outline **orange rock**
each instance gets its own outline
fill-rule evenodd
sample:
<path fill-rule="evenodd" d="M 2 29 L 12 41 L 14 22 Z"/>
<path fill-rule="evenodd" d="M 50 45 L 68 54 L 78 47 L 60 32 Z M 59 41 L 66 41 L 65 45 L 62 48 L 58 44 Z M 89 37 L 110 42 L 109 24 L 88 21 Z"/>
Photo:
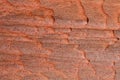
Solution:
<path fill-rule="evenodd" d="M 119 80 L 120 78 L 120 20 L 120 0 L 0 0 L 0 80 Z"/>

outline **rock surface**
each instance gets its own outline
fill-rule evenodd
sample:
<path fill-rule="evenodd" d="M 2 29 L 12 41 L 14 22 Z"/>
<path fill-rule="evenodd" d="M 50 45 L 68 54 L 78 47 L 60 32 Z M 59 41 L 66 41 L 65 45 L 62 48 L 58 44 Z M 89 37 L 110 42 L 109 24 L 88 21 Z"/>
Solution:
<path fill-rule="evenodd" d="M 120 80 L 120 0 L 0 0 L 0 80 Z"/>

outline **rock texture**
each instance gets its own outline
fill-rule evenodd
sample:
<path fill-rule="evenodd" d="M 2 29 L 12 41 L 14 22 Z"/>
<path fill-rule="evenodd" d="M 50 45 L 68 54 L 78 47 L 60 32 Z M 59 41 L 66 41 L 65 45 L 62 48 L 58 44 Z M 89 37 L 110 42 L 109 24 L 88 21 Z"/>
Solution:
<path fill-rule="evenodd" d="M 120 80 L 120 22 L 120 0 L 0 0 L 0 80 Z"/>

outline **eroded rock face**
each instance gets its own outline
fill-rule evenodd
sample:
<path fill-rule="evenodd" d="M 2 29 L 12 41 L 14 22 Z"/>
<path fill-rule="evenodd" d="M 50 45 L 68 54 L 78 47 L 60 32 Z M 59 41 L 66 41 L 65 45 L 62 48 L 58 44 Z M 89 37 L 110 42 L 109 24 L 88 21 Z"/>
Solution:
<path fill-rule="evenodd" d="M 120 20 L 120 0 L 0 0 L 0 80 L 119 80 L 120 78 Z"/>

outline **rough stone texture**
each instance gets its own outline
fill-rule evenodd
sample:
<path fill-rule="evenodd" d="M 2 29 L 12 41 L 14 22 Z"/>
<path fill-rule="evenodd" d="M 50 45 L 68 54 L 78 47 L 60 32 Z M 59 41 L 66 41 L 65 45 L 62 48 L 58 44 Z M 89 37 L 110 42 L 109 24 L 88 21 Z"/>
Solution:
<path fill-rule="evenodd" d="M 120 0 L 0 0 L 0 80 L 120 80 Z"/>

